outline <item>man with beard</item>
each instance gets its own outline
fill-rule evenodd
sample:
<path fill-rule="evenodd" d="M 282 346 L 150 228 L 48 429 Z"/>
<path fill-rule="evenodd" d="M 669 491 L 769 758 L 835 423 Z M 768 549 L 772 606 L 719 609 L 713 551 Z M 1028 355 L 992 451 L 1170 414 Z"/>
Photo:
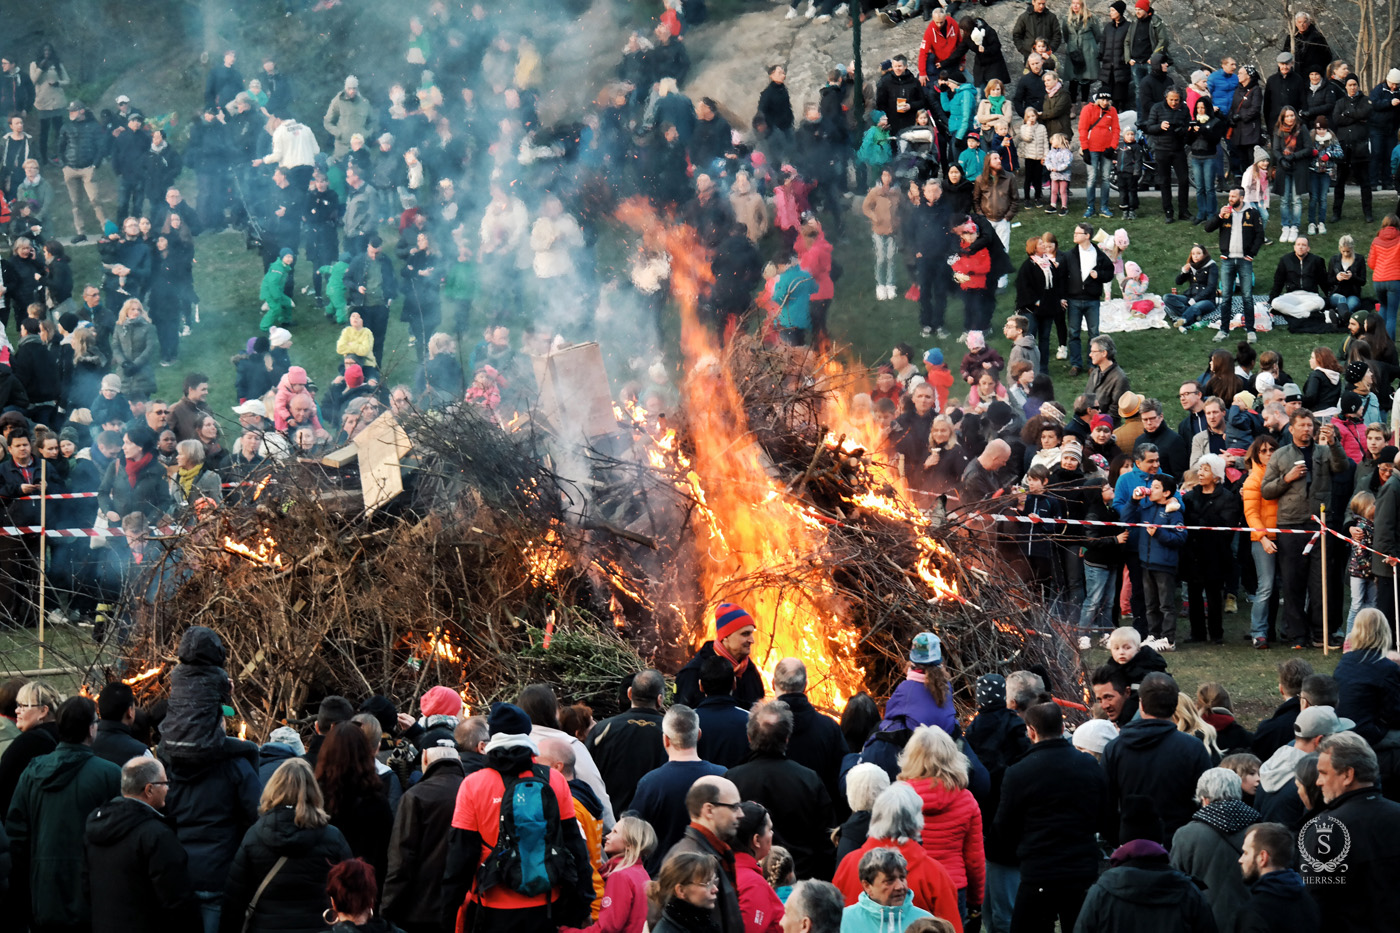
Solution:
<path fill-rule="evenodd" d="M 1314 933 L 1322 928 L 1317 903 L 1308 895 L 1302 876 L 1292 868 L 1296 849 L 1294 835 L 1286 826 L 1276 822 L 1255 823 L 1247 830 L 1239 860 L 1244 882 L 1251 890 L 1250 900 L 1241 908 L 1236 929 L 1248 933 L 1267 931 L 1298 933 Z"/>
<path fill-rule="evenodd" d="M 1213 339 L 1218 342 L 1226 339 L 1230 328 L 1229 321 L 1233 313 L 1232 300 L 1237 284 L 1243 301 L 1243 312 L 1247 319 L 1246 328 L 1248 342 L 1253 343 L 1257 340 L 1253 286 L 1254 279 L 1253 264 L 1254 258 L 1264 246 L 1264 225 L 1257 209 L 1244 206 L 1243 188 L 1235 187 L 1229 191 L 1227 204 L 1218 215 L 1207 220 L 1204 226 L 1206 232 L 1221 230 L 1219 241 L 1220 255 L 1221 320 L 1220 329 Z"/>

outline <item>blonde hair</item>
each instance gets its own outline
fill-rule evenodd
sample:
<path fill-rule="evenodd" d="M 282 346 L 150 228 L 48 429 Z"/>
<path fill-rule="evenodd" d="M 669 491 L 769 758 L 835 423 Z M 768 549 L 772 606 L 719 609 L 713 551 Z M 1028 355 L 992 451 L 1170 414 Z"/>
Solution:
<path fill-rule="evenodd" d="M 935 417 L 930 425 L 930 447 L 938 446 L 941 450 L 953 450 L 957 445 L 957 433 L 956 426 L 948 416 L 939 414 Z M 933 427 L 941 425 L 947 427 L 949 431 L 949 436 L 947 442 L 941 445 L 935 445 L 932 439 L 932 433 Z"/>
<path fill-rule="evenodd" d="M 1142 644 L 1142 637 L 1134 626 L 1123 626 L 1113 630 L 1109 635 L 1108 644 L 1110 650 L 1117 644 L 1129 644 L 1135 648 L 1140 648 Z"/>
<path fill-rule="evenodd" d="M 1032 123 L 1039 123 L 1039 115 L 1035 108 L 1027 107 L 1023 113 L 1023 122 Z"/>
<path fill-rule="evenodd" d="M 428 347 L 429 353 L 434 356 L 453 353 L 456 351 L 456 343 L 452 336 L 446 333 L 439 332 L 432 335 L 429 340 Z"/>
<path fill-rule="evenodd" d="M 1352 651 L 1372 651 L 1383 655 L 1393 647 L 1392 635 L 1387 618 L 1383 612 L 1375 608 L 1364 608 L 1357 613 L 1348 639 Z"/>
<path fill-rule="evenodd" d="M 1362 491 L 1355 494 L 1350 501 L 1348 507 L 1351 512 L 1368 520 L 1374 517 L 1376 504 L 1374 495 L 1368 491 Z"/>
<path fill-rule="evenodd" d="M 958 790 L 967 789 L 969 761 L 966 755 L 957 748 L 948 734 L 938 727 L 923 725 L 916 729 L 898 758 L 900 769 L 897 779 L 905 781 L 922 778 L 926 778 L 949 789 Z"/>
<path fill-rule="evenodd" d="M 291 758 L 276 769 L 263 791 L 259 803 L 259 814 L 265 814 L 280 807 L 293 807 L 295 811 L 294 822 L 298 827 L 311 829 L 325 827 L 331 818 L 324 808 L 324 798 L 309 763 L 300 758 Z"/>
<path fill-rule="evenodd" d="M 140 319 L 149 323 L 150 321 L 143 304 L 139 299 L 133 298 L 129 298 L 122 306 L 118 315 L 118 323 L 124 323 L 127 319 L 127 312 L 134 306 L 140 313 Z"/>
<path fill-rule="evenodd" d="M 44 721 L 53 721 L 57 711 L 64 699 L 57 689 L 45 681 L 32 681 L 19 688 L 16 695 L 16 704 L 27 706 L 47 706 L 48 712 Z"/>
<path fill-rule="evenodd" d="M 1197 710 L 1193 699 L 1185 693 L 1180 693 L 1177 698 L 1176 711 L 1172 718 L 1177 725 L 1178 731 L 1199 736 L 1206 748 L 1212 755 L 1219 756 L 1221 752 L 1217 744 L 1217 736 L 1215 728 L 1204 721 Z"/>
<path fill-rule="evenodd" d="M 1068 138 L 1062 133 L 1056 133 L 1050 137 L 1050 143 L 1053 148 L 1069 148 L 1069 143 Z"/>
<path fill-rule="evenodd" d="M 658 842 L 655 832 L 650 823 L 637 817 L 628 816 L 617 820 L 616 827 L 625 846 L 617 868 L 626 868 L 641 862 L 655 850 Z"/>

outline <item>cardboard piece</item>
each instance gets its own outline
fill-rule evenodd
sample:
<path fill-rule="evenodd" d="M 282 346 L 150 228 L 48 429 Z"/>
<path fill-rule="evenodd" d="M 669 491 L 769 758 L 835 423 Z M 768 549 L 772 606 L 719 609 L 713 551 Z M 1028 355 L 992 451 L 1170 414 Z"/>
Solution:
<path fill-rule="evenodd" d="M 542 357 L 531 357 L 540 391 L 538 409 L 550 422 L 562 440 L 572 443 L 615 433 L 618 429 L 612 402 L 610 385 L 599 345 L 593 341 L 563 348 Z"/>
<path fill-rule="evenodd" d="M 386 410 L 363 430 L 355 439 L 360 467 L 361 490 L 366 510 L 370 513 L 402 492 L 403 486 L 400 465 L 401 459 L 410 452 L 412 446 L 405 431 L 390 410 Z"/>

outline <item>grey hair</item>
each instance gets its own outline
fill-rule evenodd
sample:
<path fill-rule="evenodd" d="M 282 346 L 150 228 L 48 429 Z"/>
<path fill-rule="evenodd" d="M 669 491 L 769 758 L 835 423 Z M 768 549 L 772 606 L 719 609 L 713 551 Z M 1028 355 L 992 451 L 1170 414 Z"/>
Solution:
<path fill-rule="evenodd" d="M 755 751 L 782 751 L 786 749 L 794 730 L 794 717 L 788 704 L 780 700 L 770 700 L 757 703 L 750 710 L 747 728 L 747 736 L 750 748 Z"/>
<path fill-rule="evenodd" d="M 856 764 L 846 775 L 846 793 L 848 805 L 853 812 L 870 811 L 876 800 L 891 784 L 890 776 L 882 767 L 870 762 Z"/>
<path fill-rule="evenodd" d="M 778 694 L 799 693 L 805 693 L 808 681 L 805 665 L 797 658 L 784 658 L 775 666 L 773 674 L 773 682 L 775 690 Z"/>
<path fill-rule="evenodd" d="M 662 727 L 664 735 L 671 740 L 672 745 L 680 749 L 696 749 L 700 735 L 700 727 L 697 714 L 692 708 L 683 704 L 675 704 L 665 714 Z"/>
<path fill-rule="evenodd" d="M 160 761 L 154 757 L 142 756 L 127 761 L 122 767 L 121 773 L 120 790 L 122 795 L 128 797 L 141 796 L 147 785 L 162 780 L 164 768 Z"/>
<path fill-rule="evenodd" d="M 1242 778 L 1235 772 L 1227 768 L 1216 767 L 1206 770 L 1198 779 L 1194 795 L 1198 801 L 1203 800 L 1217 801 L 1222 800 L 1242 800 Z"/>
<path fill-rule="evenodd" d="M 1310 25 L 1314 22 L 1313 18 L 1308 12 L 1299 10 L 1295 15 L 1295 23 L 1298 19 L 1302 19 L 1306 23 Z"/>
<path fill-rule="evenodd" d="M 1332 734 L 1323 740 L 1318 749 L 1319 754 L 1328 753 L 1334 771 L 1340 772 L 1350 769 L 1354 770 L 1354 780 L 1361 784 L 1375 784 L 1379 779 L 1379 769 L 1377 755 L 1364 738 L 1351 731 Z"/>
<path fill-rule="evenodd" d="M 422 752 L 424 768 L 431 766 L 436 761 L 449 758 L 455 760 L 460 760 L 460 754 L 456 748 L 444 746 L 428 747 Z"/>
<path fill-rule="evenodd" d="M 1113 339 L 1106 335 L 1101 335 L 1091 338 L 1090 345 L 1098 348 L 1104 352 L 1110 361 L 1116 361 L 1116 345 Z"/>
<path fill-rule="evenodd" d="M 868 851 L 862 855 L 858 863 L 858 877 L 862 884 L 873 884 L 882 874 L 891 879 L 898 877 L 907 876 L 907 859 L 895 848 L 876 848 Z"/>
<path fill-rule="evenodd" d="M 177 452 L 185 455 L 191 464 L 203 464 L 205 459 L 205 449 L 203 444 L 199 441 L 195 439 L 188 439 L 177 442 Z"/>
<path fill-rule="evenodd" d="M 907 782 L 895 782 L 878 795 L 872 807 L 868 838 L 890 840 L 898 844 L 911 840 L 921 840 L 924 824 L 922 798 Z"/>
<path fill-rule="evenodd" d="M 845 897 L 837 887 L 829 882 L 814 880 L 802 880 L 794 886 L 785 907 L 799 917 L 809 920 L 811 933 L 838 933 L 845 908 Z"/>
<path fill-rule="evenodd" d="M 1160 450 L 1155 444 L 1149 443 L 1143 443 L 1137 445 L 1133 455 L 1135 460 L 1140 460 L 1150 454 L 1160 454 Z"/>
<path fill-rule="evenodd" d="M 1025 710 L 1035 703 L 1040 694 L 1045 691 L 1045 685 L 1042 677 L 1034 672 L 1021 670 L 1014 672 L 1006 677 L 1006 696 L 1008 703 L 1021 710 Z"/>

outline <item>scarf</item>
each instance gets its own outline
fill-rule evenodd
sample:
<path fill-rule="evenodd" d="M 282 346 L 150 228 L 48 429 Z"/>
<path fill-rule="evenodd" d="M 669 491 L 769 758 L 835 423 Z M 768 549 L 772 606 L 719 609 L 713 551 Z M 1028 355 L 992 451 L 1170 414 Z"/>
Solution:
<path fill-rule="evenodd" d="M 1030 257 L 1044 275 L 1047 288 L 1051 287 L 1053 283 L 1053 270 L 1056 264 L 1051 257 L 1038 254 Z"/>
<path fill-rule="evenodd" d="M 719 639 L 713 642 L 716 654 L 721 657 L 730 662 L 734 668 L 736 680 L 742 677 L 749 665 L 750 659 L 746 658 L 741 661 L 737 660 L 725 650 Z"/>
<path fill-rule="evenodd" d="M 129 484 L 134 489 L 137 485 L 140 472 L 154 459 L 153 453 L 147 452 L 139 458 L 135 460 L 127 459 L 124 464 Z"/>
<path fill-rule="evenodd" d="M 715 853 L 725 874 L 732 882 L 736 882 L 736 868 L 734 852 L 730 846 L 720 840 L 707 828 L 698 823 L 692 821 L 689 826 L 703 837 Z"/>
<path fill-rule="evenodd" d="M 202 470 L 202 464 L 187 468 L 181 468 L 177 470 L 177 483 L 187 496 L 190 492 L 194 481 Z"/>
<path fill-rule="evenodd" d="M 1002 115 L 1002 111 L 1006 101 L 1005 96 L 999 95 L 986 98 L 990 105 L 992 116 Z"/>

